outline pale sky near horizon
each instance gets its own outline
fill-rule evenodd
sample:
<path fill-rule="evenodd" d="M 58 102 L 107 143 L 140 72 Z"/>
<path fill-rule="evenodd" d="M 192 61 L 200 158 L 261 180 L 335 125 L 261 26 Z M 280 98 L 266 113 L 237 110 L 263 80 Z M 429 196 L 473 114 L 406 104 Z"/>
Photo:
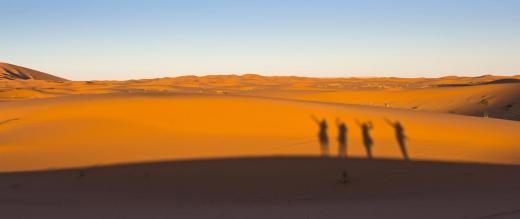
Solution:
<path fill-rule="evenodd" d="M 382 76 L 413 77 L 435 77 L 449 75 L 461 75 L 474 76 L 486 74 L 507 75 L 520 74 L 520 0 L 368 0 L 364 1 L 334 0 L 195 0 L 191 1 L 163 0 L 89 0 L 0 0 L 0 61 L 32 68 L 73 80 L 150 78 L 185 75 L 258 73 L 264 75 L 295 75 L 319 77 Z"/>

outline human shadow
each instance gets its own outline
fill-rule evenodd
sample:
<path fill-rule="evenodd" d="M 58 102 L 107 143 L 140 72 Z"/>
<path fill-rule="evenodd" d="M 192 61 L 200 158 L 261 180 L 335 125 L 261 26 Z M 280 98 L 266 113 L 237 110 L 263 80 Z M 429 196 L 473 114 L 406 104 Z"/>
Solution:
<path fill-rule="evenodd" d="M 338 139 L 337 137 L 338 143 L 338 157 L 341 158 L 346 158 L 347 156 L 347 136 L 348 128 L 345 122 L 341 121 L 338 117 L 336 120 L 336 125 L 338 129 Z"/>
<path fill-rule="evenodd" d="M 329 156 L 329 141 L 327 132 L 328 124 L 327 126 L 327 121 L 324 119 L 319 119 L 314 116 L 311 116 L 312 118 L 319 127 L 318 138 L 320 145 L 321 154 L 324 158 L 325 157 Z"/>
<path fill-rule="evenodd" d="M 408 161 L 409 160 L 410 160 L 407 150 L 406 145 L 406 141 L 407 137 L 404 132 L 404 128 L 400 122 L 398 121 L 393 122 L 390 120 L 386 118 L 385 119 L 386 123 L 393 127 L 395 131 L 396 140 L 397 140 L 399 146 L 404 159 Z"/>
<path fill-rule="evenodd" d="M 359 122 L 356 118 L 356 122 L 361 129 L 362 133 L 363 143 L 367 153 L 367 157 L 368 159 L 372 159 L 372 147 L 374 142 L 373 141 L 372 137 L 370 136 L 370 132 L 374 127 L 371 121 L 361 122 Z"/>

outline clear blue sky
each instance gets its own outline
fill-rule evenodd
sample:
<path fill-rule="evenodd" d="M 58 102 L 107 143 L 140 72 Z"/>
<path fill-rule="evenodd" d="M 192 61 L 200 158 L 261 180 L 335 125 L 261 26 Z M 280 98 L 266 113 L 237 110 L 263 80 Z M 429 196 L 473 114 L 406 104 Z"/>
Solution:
<path fill-rule="evenodd" d="M 361 0 L 357 1 L 315 0 L 212 0 L 140 0 L 0 0 L 0 62 L 7 62 L 33 68 L 74 80 L 148 78 L 183 75 L 228 74 L 258 73 L 265 75 L 297 75 L 323 77 L 338 76 L 397 76 L 404 77 L 495 74 L 504 75 L 520 74 L 520 0 Z"/>

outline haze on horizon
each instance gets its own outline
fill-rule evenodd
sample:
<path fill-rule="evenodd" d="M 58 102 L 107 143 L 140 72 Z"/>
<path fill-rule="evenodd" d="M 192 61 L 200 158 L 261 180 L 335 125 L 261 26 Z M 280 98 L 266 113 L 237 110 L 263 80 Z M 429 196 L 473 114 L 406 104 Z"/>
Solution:
<path fill-rule="evenodd" d="M 476 76 L 485 74 L 506 75 L 520 74 L 520 13 L 520 1 L 510 0 L 495 1 L 483 0 L 436 1 L 386 0 L 352 1 L 325 0 L 321 1 L 271 0 L 234 1 L 230 0 L 216 1 L 207 0 L 187 1 L 154 0 L 150 1 L 96 0 L 91 1 L 63 0 L 35 1 L 1 0 L 2 10 L 0 14 L 0 61 L 32 68 L 73 80 L 150 78 L 185 75 L 228 74 L 258 73 L 264 75 L 296 75 L 317 77 L 384 76 L 411 77 L 436 77 L 448 75 Z"/>

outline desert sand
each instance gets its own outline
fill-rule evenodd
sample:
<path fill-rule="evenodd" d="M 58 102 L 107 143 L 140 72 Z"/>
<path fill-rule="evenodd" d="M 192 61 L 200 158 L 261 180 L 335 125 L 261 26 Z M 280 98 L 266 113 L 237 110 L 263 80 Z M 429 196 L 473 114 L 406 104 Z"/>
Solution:
<path fill-rule="evenodd" d="M 520 88 L 519 77 L 486 76 L 473 78 L 459 77 L 402 79 L 398 78 L 330 78 L 266 77 L 257 75 L 186 77 L 123 81 L 72 81 L 44 78 L 40 80 L 29 72 L 20 72 L 28 77 L 0 79 L 0 210 L 11 218 L 37 218 L 42 215 L 58 218 L 90 218 L 98 216 L 116 218 L 342 218 L 349 216 L 360 218 L 380 218 L 390 215 L 403 218 L 516 218 L 520 216 L 520 135 Z M 318 127 L 310 116 L 328 120 L 329 157 L 321 157 L 317 135 Z M 347 159 L 338 157 L 336 118 L 347 123 Z M 385 120 L 401 123 L 407 138 L 406 148 L 411 160 L 404 160 L 393 129 Z M 368 121 L 374 124 L 369 136 L 373 139 L 373 159 L 367 159 L 361 130 L 357 123 Z M 345 184 L 337 182 L 344 170 L 348 173 L 349 182 Z"/>

